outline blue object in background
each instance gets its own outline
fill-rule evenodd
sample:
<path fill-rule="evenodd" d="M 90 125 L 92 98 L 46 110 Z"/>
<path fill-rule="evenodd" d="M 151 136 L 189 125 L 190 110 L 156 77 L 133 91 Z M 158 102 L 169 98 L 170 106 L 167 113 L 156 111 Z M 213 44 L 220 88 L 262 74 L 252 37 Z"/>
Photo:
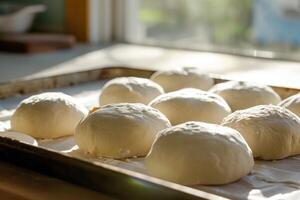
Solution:
<path fill-rule="evenodd" d="M 253 15 L 253 29 L 255 41 L 260 44 L 287 44 L 293 46 L 300 46 L 300 0 L 254 0 Z"/>

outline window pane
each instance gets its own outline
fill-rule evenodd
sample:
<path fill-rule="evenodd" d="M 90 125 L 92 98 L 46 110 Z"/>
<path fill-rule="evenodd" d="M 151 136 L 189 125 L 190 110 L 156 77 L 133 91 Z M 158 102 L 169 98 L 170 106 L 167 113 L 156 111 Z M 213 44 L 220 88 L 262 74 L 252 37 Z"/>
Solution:
<path fill-rule="evenodd" d="M 299 59 L 300 31 L 300 0 L 206 0 L 166 0 L 162 1 L 144 0 L 137 0 L 138 4 L 137 18 L 137 28 L 138 36 L 132 38 L 133 42 L 155 44 L 196 49 L 213 50 L 237 53 L 248 53 L 253 54 L 258 50 L 277 52 L 281 56 L 285 58 L 295 59 Z"/>

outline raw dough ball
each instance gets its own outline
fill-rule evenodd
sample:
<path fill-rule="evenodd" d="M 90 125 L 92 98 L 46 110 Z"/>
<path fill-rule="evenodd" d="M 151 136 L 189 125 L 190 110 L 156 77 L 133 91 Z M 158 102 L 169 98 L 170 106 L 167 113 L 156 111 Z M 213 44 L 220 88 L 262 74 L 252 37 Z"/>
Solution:
<path fill-rule="evenodd" d="M 131 77 L 122 77 L 120 78 L 116 78 L 111 80 L 106 83 L 101 92 L 99 100 L 99 104 L 102 105 L 120 103 L 139 103 L 148 104 L 151 100 L 160 95 L 164 93 L 163 88 L 156 83 L 148 79 L 143 78 Z"/>
<path fill-rule="evenodd" d="M 237 81 L 229 81 L 222 83 L 218 84 L 212 87 L 210 91 L 215 93 L 219 95 L 224 98 L 231 108 L 232 112 L 233 111 L 244 109 L 258 105 L 271 104 L 277 105 L 281 100 L 280 96 L 274 92 L 272 88 L 267 86 L 254 84 L 253 83 Z"/>
<path fill-rule="evenodd" d="M 32 137 L 28 135 L 18 132 L 8 131 L 4 131 L 6 132 L 0 132 L 0 137 L 4 137 L 9 138 L 15 140 L 17 140 L 23 143 L 29 144 L 34 146 L 38 146 L 38 144 L 36 140 Z"/>
<path fill-rule="evenodd" d="M 272 105 L 260 105 L 248 109 L 236 111 L 225 118 L 222 125 L 236 129 L 240 132 L 247 142 L 252 150 L 254 157 L 266 160 L 281 159 L 293 155 L 300 154 L 300 120 L 296 115 L 284 108 Z"/>
<path fill-rule="evenodd" d="M 110 157 L 119 159 L 137 156 L 144 156 L 148 153 L 157 133 L 161 130 L 171 126 L 167 118 L 157 110 L 148 106 L 141 104 L 123 103 L 121 104 L 113 104 L 104 106 L 90 114 L 83 120 L 79 124 L 76 129 L 75 140 L 81 150 L 88 153 L 98 156 Z"/>
<path fill-rule="evenodd" d="M 186 185 L 194 185 L 198 184 L 211 185 L 224 184 L 233 182 L 248 174 L 252 170 L 254 163 L 252 153 L 249 147 L 243 138 L 236 130 L 218 125 L 199 122 L 188 122 L 164 130 L 159 133 L 146 159 L 145 163 L 147 171 L 152 175 L 166 180 Z"/>
<path fill-rule="evenodd" d="M 32 96 L 22 101 L 18 106 L 13 114 L 11 118 L 11 129 L 14 131 L 18 131 L 32 136 L 35 138 L 46 138 L 51 139 L 74 134 L 75 128 L 78 123 L 88 112 L 88 110 L 77 102 L 74 98 L 68 95 L 62 93 L 52 92 L 48 92 Z"/>
<path fill-rule="evenodd" d="M 294 113 L 298 116 L 300 117 L 300 93 L 297 94 L 292 96 L 291 96 L 284 100 L 278 104 L 280 106 L 288 109 Z"/>
<path fill-rule="evenodd" d="M 214 82 L 212 78 L 211 78 L 206 74 L 204 74 L 192 68 L 185 68 L 181 70 L 165 71 L 160 71 L 155 73 L 151 76 L 151 80 L 152 80 L 160 85 L 164 88 L 165 92 L 169 92 L 185 88 L 195 88 L 203 90 L 207 90 L 213 86 Z"/>
<path fill-rule="evenodd" d="M 170 121 L 172 125 L 174 125 L 185 122 L 190 121 L 201 121 L 211 123 L 221 123 L 222 119 L 232 112 L 227 104 L 221 97 L 215 94 L 196 89 L 191 88 L 187 88 L 176 91 L 164 94 L 154 99 L 149 105 L 161 111 Z"/>

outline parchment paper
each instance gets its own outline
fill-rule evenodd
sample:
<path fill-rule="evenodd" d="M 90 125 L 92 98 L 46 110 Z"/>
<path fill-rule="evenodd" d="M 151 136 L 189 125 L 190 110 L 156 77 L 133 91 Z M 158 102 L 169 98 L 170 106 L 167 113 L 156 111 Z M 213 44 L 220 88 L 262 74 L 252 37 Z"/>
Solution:
<path fill-rule="evenodd" d="M 203 186 L 199 185 L 193 187 L 195 188 L 233 199 L 249 199 L 253 200 L 266 199 L 283 199 L 296 200 L 300 199 L 300 156 L 296 156 L 276 161 L 256 161 L 255 166 L 251 174 L 234 183 L 220 186 Z M 38 140 L 39 145 L 47 148 L 61 152 L 86 160 L 96 162 L 100 162 L 112 165 L 142 173 L 147 174 L 143 164 L 144 160 L 143 158 L 135 158 L 123 160 L 117 160 L 105 158 L 95 158 L 80 151 L 74 141 L 73 136 L 61 138 L 54 140 Z M 91 108 L 98 105 L 98 99 L 101 88 L 104 85 L 105 81 L 98 81 L 82 85 L 52 90 L 49 91 L 60 91 L 68 94 L 74 97 L 84 104 L 86 107 Z M 0 100 L 0 121 L 4 122 L 6 127 L 9 127 L 9 119 L 13 111 L 21 100 L 31 95 L 24 95 L 2 100 Z"/>

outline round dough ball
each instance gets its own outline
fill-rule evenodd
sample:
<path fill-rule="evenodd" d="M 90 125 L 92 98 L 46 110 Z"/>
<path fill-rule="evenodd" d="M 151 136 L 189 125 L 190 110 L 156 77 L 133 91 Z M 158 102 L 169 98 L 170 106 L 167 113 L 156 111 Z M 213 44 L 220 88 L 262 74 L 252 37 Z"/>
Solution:
<path fill-rule="evenodd" d="M 291 96 L 287 98 L 278 104 L 278 106 L 280 106 L 288 109 L 298 116 L 300 117 L 300 93 L 299 92 L 298 94 Z"/>
<path fill-rule="evenodd" d="M 157 110 L 145 105 L 137 103 L 124 103 L 120 104 L 113 104 L 104 106 L 93 112 L 78 124 L 75 134 L 75 141 L 81 150 L 96 156 L 101 156 L 119 159 L 138 156 L 144 156 L 148 153 L 157 133 L 161 130 L 170 126 L 170 123 L 166 117 Z"/>
<path fill-rule="evenodd" d="M 44 138 L 51 139 L 74 134 L 75 128 L 78 123 L 88 112 L 88 110 L 77 102 L 74 98 L 68 95 L 62 93 L 52 92 L 48 92 L 32 96 L 22 101 L 18 106 L 13 114 L 11 118 L 11 129 L 14 131 L 25 133 L 34 137 L 35 138 Z"/>
<path fill-rule="evenodd" d="M 251 150 L 243 138 L 236 130 L 218 125 L 199 122 L 187 122 L 161 131 L 155 141 L 146 159 L 145 163 L 147 171 L 152 175 L 166 180 L 186 185 L 194 185 L 198 184 L 211 185 L 226 184 L 235 181 L 248 174 L 254 166 L 254 162 Z"/>
<path fill-rule="evenodd" d="M 222 125 L 233 128 L 240 132 L 247 142 L 252 150 L 254 157 L 267 160 L 281 159 L 293 155 L 300 154 L 300 121 L 298 117 L 287 109 L 278 106 L 270 105 L 261 105 L 246 109 L 237 111 L 226 117 L 223 122 Z"/>
<path fill-rule="evenodd" d="M 237 81 L 227 81 L 229 82 L 220 83 L 211 88 L 210 91 L 219 95 L 224 98 L 231 108 L 232 111 L 240 110 L 244 109 L 258 105 L 265 105 L 270 104 L 277 105 L 281 100 L 280 96 L 274 92 L 272 88 L 267 86 L 254 84 L 253 83 Z"/>
<path fill-rule="evenodd" d="M 212 87 L 214 83 L 213 79 L 206 74 L 204 74 L 193 68 L 184 68 L 181 70 L 163 71 L 159 71 L 153 74 L 150 79 L 162 86 L 164 88 L 165 92 L 169 92 L 185 88 L 195 88 L 203 90 L 207 90 Z"/>
<path fill-rule="evenodd" d="M 164 94 L 159 96 L 152 101 L 151 101 L 149 105 L 157 109 L 163 113 L 170 121 L 172 125 L 174 125 L 185 122 L 190 121 L 199 121 L 218 124 L 221 123 L 222 119 L 232 112 L 227 104 L 221 97 L 215 94 L 200 90 L 192 88 L 187 88 L 176 91 Z"/>
<path fill-rule="evenodd" d="M 6 132 L 0 132 L 0 137 L 4 137 L 19 141 L 20 142 L 28 144 L 35 146 L 38 146 L 38 144 L 36 140 L 32 137 L 28 135 L 18 132 L 8 131 L 4 131 Z"/>
<path fill-rule="evenodd" d="M 116 78 L 109 81 L 105 84 L 100 95 L 99 102 L 100 105 L 114 104 L 119 103 L 139 103 L 148 104 L 151 100 L 160 95 L 164 93 L 164 91 L 162 87 L 156 83 L 148 79 L 143 78 L 131 77 L 123 77 L 119 78 Z"/>

